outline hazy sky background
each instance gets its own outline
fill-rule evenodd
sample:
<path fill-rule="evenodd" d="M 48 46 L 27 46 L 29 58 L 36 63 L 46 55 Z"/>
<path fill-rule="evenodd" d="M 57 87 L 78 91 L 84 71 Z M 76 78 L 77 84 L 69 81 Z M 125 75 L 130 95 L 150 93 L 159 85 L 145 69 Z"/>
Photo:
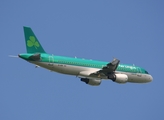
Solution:
<path fill-rule="evenodd" d="M 164 90 L 163 65 L 164 59 L 163 55 L 164 49 L 164 0 L 86 0 L 52 0 L 48 1 L 30 0 L 26 1 L 16 0 L 2 0 L 0 6 L 0 22 L 1 60 L 0 99 L 0 120 L 58 120 L 116 120 L 160 120 L 164 120 Z M 11 58 L 7 55 L 15 55 L 26 52 L 24 36 L 23 30 L 23 26 L 28 26 L 32 28 L 40 42 L 46 51 L 48 53 L 65 56 L 106 61 L 110 61 L 115 57 L 121 60 L 121 63 L 132 64 L 145 68 L 154 78 L 153 82 L 146 84 L 134 84 L 130 83 L 124 84 L 119 84 L 115 83 L 110 80 L 102 82 L 100 86 L 94 87 L 87 85 L 74 76 L 63 75 L 40 68 L 35 68 L 35 66 L 17 58 Z"/>

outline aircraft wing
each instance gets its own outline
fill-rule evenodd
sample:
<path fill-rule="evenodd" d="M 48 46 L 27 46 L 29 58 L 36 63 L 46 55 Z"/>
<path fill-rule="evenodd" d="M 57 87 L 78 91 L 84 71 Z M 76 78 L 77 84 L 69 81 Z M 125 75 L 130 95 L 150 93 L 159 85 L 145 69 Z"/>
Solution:
<path fill-rule="evenodd" d="M 81 78 L 81 81 L 85 82 L 85 83 L 90 85 L 97 86 L 101 84 L 101 79 L 107 79 L 105 78 L 112 79 L 113 79 L 114 76 L 113 75 L 114 72 L 117 68 L 119 64 L 120 60 L 116 59 L 113 59 L 113 61 L 109 63 L 101 69 L 97 71 L 98 70 L 94 71 L 81 71 L 78 76 Z"/>
<path fill-rule="evenodd" d="M 90 74 L 92 77 L 92 75 L 101 76 L 107 76 L 112 73 L 116 70 L 120 61 L 121 60 L 119 60 L 115 58 L 115 60 L 114 58 L 112 62 L 110 62 L 100 70 L 94 73 Z"/>

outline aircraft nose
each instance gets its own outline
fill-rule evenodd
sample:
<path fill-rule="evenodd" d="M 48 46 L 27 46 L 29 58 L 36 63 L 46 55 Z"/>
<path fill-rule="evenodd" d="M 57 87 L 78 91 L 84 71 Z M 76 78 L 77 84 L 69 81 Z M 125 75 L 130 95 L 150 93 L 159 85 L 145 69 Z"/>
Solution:
<path fill-rule="evenodd" d="M 150 74 L 149 78 L 149 82 L 153 81 L 153 78 Z"/>

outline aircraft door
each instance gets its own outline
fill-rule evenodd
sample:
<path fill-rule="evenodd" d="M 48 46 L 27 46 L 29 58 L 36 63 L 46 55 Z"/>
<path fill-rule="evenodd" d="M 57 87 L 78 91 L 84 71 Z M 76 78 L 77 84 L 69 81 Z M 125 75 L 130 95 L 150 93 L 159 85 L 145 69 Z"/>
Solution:
<path fill-rule="evenodd" d="M 49 65 L 52 66 L 53 66 L 54 62 L 54 56 L 52 55 L 50 56 L 49 57 Z"/>

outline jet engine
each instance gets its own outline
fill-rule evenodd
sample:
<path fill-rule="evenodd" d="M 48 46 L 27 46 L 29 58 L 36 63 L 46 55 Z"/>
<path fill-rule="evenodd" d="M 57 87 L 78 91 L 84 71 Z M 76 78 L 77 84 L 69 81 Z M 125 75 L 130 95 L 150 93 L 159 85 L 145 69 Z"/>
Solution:
<path fill-rule="evenodd" d="M 101 80 L 97 79 L 91 79 L 85 78 L 81 78 L 81 81 L 86 83 L 87 84 L 94 86 L 97 86 L 101 84 Z"/>
<path fill-rule="evenodd" d="M 126 83 L 128 80 L 128 76 L 124 74 L 113 74 L 111 78 L 111 76 L 109 76 L 109 79 L 111 79 L 115 82 L 120 83 Z"/>

